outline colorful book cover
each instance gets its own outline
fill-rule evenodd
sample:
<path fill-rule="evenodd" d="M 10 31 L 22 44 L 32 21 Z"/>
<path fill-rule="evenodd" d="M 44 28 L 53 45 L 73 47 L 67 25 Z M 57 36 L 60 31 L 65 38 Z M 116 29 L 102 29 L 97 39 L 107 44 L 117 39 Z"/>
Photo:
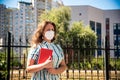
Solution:
<path fill-rule="evenodd" d="M 40 50 L 40 54 L 38 60 L 38 64 L 43 63 L 50 57 L 50 60 L 52 58 L 52 54 L 53 50 L 44 48 L 41 48 Z"/>

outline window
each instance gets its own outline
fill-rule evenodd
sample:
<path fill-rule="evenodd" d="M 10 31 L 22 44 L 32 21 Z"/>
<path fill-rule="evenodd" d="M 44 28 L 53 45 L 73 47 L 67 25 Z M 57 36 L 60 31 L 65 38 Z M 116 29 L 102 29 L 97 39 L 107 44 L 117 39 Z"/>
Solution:
<path fill-rule="evenodd" d="M 83 15 L 81 14 L 83 13 L 79 13 L 79 16 Z"/>
<path fill-rule="evenodd" d="M 120 41 L 120 34 L 118 37 L 118 41 Z"/>
<path fill-rule="evenodd" d="M 116 26 L 114 26 L 114 31 L 116 28 Z"/>
<path fill-rule="evenodd" d="M 118 27 L 119 31 L 120 29 L 120 24 Z"/>
<path fill-rule="evenodd" d="M 3 41 L 2 37 L 1 39 L 0 37 L 0 45 L 2 45 Z"/>
<path fill-rule="evenodd" d="M 114 35 L 114 40 L 116 40 L 116 35 Z"/>
<path fill-rule="evenodd" d="M 120 35 L 120 23 L 114 23 L 113 26 L 113 31 L 115 35 Z"/>
<path fill-rule="evenodd" d="M 93 28 L 91 29 L 95 31 L 95 22 L 94 21 L 90 21 L 90 27 Z"/>
<path fill-rule="evenodd" d="M 101 23 L 96 23 L 97 33 L 97 34 L 101 34 Z"/>

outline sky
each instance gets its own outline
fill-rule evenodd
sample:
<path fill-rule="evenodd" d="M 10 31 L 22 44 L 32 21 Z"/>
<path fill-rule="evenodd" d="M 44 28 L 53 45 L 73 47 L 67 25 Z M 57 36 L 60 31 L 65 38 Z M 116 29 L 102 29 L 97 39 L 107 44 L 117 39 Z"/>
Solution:
<path fill-rule="evenodd" d="M 78 5 L 88 5 L 101 9 L 105 10 L 110 9 L 120 9 L 120 0 L 62 0 L 65 6 Z M 17 3 L 18 1 L 22 1 L 31 2 L 31 0 L 0 0 L 0 3 L 3 4 L 4 4 L 8 7 L 15 7 L 13 8 L 17 7 Z"/>

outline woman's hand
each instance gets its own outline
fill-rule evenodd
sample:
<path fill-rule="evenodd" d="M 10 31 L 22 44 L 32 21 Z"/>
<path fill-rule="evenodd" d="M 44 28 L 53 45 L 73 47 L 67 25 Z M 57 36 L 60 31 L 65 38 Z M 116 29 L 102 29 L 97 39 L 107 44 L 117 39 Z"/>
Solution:
<path fill-rule="evenodd" d="M 31 59 L 28 59 L 27 64 L 27 66 L 26 71 L 32 73 L 32 72 L 36 72 L 41 70 L 45 68 L 53 68 L 53 62 L 52 59 L 51 61 L 49 57 L 45 62 L 40 64 L 34 65 L 35 60 Z"/>
<path fill-rule="evenodd" d="M 53 61 L 49 59 L 51 58 L 49 57 L 45 62 L 45 68 L 53 68 Z"/>
<path fill-rule="evenodd" d="M 62 60 L 60 64 L 59 68 L 55 69 L 57 68 L 49 68 L 47 69 L 50 74 L 60 74 L 66 70 L 67 68 L 67 67 L 64 60 Z"/>
<path fill-rule="evenodd" d="M 50 74 L 57 74 L 57 69 L 53 68 L 49 68 L 47 69 Z"/>

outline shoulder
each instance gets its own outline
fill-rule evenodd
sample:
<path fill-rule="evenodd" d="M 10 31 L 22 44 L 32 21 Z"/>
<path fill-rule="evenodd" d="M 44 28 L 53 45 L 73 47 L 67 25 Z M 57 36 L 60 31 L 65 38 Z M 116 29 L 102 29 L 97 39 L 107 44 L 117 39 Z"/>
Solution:
<path fill-rule="evenodd" d="M 36 45 L 35 43 L 33 46 L 31 46 L 30 50 L 32 51 L 40 49 L 41 44 Z"/>
<path fill-rule="evenodd" d="M 55 44 L 57 48 L 61 51 L 62 51 L 62 47 L 58 44 Z"/>

